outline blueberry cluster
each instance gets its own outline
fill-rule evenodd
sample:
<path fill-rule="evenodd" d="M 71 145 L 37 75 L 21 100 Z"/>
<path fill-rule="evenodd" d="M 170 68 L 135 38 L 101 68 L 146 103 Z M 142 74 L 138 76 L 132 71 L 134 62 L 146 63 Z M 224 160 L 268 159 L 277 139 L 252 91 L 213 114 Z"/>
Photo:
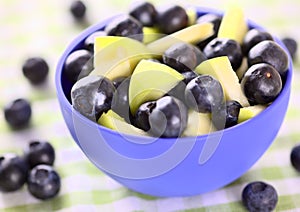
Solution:
<path fill-rule="evenodd" d="M 44 200 L 52 198 L 57 195 L 59 191 L 61 186 L 60 177 L 58 173 L 54 170 L 53 165 L 55 158 L 55 152 L 53 146 L 49 142 L 43 141 L 32 141 L 24 151 L 24 153 L 21 157 L 13 153 L 7 153 L 1 156 L 0 157 L 0 190 L 3 192 L 10 192 L 15 191 L 21 189 L 24 184 L 27 183 L 27 187 L 29 192 L 35 197 L 39 199 Z"/>

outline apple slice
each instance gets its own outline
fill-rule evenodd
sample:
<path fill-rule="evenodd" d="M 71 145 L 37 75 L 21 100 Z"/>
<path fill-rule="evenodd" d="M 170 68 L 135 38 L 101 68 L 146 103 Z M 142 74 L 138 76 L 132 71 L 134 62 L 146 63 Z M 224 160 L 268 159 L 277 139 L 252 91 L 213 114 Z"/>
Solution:
<path fill-rule="evenodd" d="M 164 36 L 162 33 L 160 33 L 158 29 L 154 27 L 143 27 L 143 33 L 144 35 L 143 39 L 143 43 L 147 44 L 156 40 Z"/>
<path fill-rule="evenodd" d="M 98 123 L 101 125 L 106 127 L 117 131 L 121 133 L 146 136 L 149 135 L 144 131 L 140 129 L 133 126 L 134 125 L 129 124 L 121 117 L 118 114 L 111 110 L 110 110 L 107 112 L 102 114 L 98 120 Z"/>
<path fill-rule="evenodd" d="M 198 43 L 208 38 L 214 34 L 213 25 L 214 24 L 208 23 L 202 23 L 200 24 L 196 24 L 188 27 L 169 35 L 152 42 L 147 45 L 148 49 L 157 54 L 161 54 L 165 52 L 170 46 L 179 42 L 185 42 L 189 43 L 194 44 Z"/>
<path fill-rule="evenodd" d="M 183 133 L 183 136 L 197 136 L 211 133 L 212 132 L 216 131 L 216 130 L 211 121 L 210 114 L 208 113 L 199 113 L 193 110 L 189 110 L 188 117 L 187 127 Z"/>
<path fill-rule="evenodd" d="M 178 82 L 185 78 L 180 73 L 168 66 L 163 64 L 147 60 L 141 60 L 135 68 L 131 77 L 129 88 L 129 103 L 132 114 L 134 114 L 138 108 L 141 104 L 147 101 L 157 100 L 177 85 Z"/>
<path fill-rule="evenodd" d="M 246 34 L 248 30 L 248 25 L 245 18 L 244 13 L 241 7 L 235 6 L 231 6 L 225 13 L 222 19 L 218 33 L 218 37 L 221 38 L 227 38 L 235 40 L 242 45 L 244 37 Z"/>
<path fill-rule="evenodd" d="M 156 56 L 151 53 L 145 45 L 138 41 L 130 38 L 125 37 L 111 36 L 103 36 L 101 37 L 96 37 L 94 47 L 94 70 L 89 75 L 100 75 L 105 76 L 111 80 L 120 77 L 125 77 L 130 76 L 137 63 L 144 58 L 152 58 Z"/>
<path fill-rule="evenodd" d="M 239 114 L 238 119 L 238 123 L 244 122 L 245 121 L 251 118 L 252 118 L 257 115 L 261 112 L 267 107 L 263 105 L 253 105 L 255 106 L 250 106 L 241 108 Z"/>
<path fill-rule="evenodd" d="M 234 100 L 239 102 L 243 107 L 245 106 L 249 106 L 249 103 L 242 90 L 237 76 L 233 69 L 227 56 L 220 56 L 222 57 L 218 57 L 207 60 L 198 65 L 195 70 L 198 74 L 207 74 L 212 76 L 218 80 L 221 84 L 227 100 Z"/>
<path fill-rule="evenodd" d="M 248 69 L 247 57 L 244 57 L 242 61 L 242 63 L 240 67 L 239 67 L 237 71 L 236 69 L 236 74 L 238 77 L 240 81 L 241 81 L 245 73 Z"/>
<path fill-rule="evenodd" d="M 197 18 L 197 9 L 196 11 L 195 7 L 188 7 L 187 9 L 186 7 L 186 11 L 188 18 L 188 25 L 190 26 L 196 24 Z"/>

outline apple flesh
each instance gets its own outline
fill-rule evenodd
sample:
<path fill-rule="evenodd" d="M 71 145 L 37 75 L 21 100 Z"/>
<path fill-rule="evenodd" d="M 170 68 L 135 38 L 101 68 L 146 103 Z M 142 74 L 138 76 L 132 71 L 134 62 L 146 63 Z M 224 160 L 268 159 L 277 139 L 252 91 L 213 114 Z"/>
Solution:
<path fill-rule="evenodd" d="M 131 75 L 133 70 L 137 64 L 141 59 L 148 58 L 153 58 L 158 55 L 153 54 L 144 44 L 131 38 L 115 36 L 104 36 L 100 37 L 96 37 L 94 45 L 94 70 L 89 75 L 101 75 L 106 77 L 111 80 L 120 77 L 127 77 Z"/>
<path fill-rule="evenodd" d="M 132 114 L 136 114 L 135 113 L 140 105 L 147 101 L 152 101 L 158 99 L 170 91 L 174 87 L 182 80 L 184 79 L 183 75 L 182 75 L 174 69 L 166 65 L 148 60 L 141 60 L 135 68 L 131 77 L 129 88 L 129 103 Z"/>
<path fill-rule="evenodd" d="M 207 60 L 198 65 L 195 70 L 197 74 L 207 74 L 212 76 L 218 80 L 221 84 L 224 92 L 226 100 L 234 100 L 239 102 L 243 107 L 248 106 L 249 106 L 249 103 L 241 88 L 238 77 L 237 76 L 233 69 L 227 56 L 220 56 L 222 57 L 218 57 Z"/>
<path fill-rule="evenodd" d="M 210 37 L 214 34 L 213 25 L 212 23 L 202 23 L 200 24 L 196 24 L 188 27 L 176 32 L 164 37 L 157 40 L 148 44 L 147 46 L 149 50 L 157 54 L 162 54 L 170 47 L 175 44 L 179 42 L 184 42 L 192 44 L 196 44 Z"/>
<path fill-rule="evenodd" d="M 243 10 L 240 7 L 236 6 L 231 6 L 225 13 L 222 19 L 218 33 L 218 37 L 221 38 L 225 38 L 232 39 L 236 41 L 240 44 L 242 44 L 245 36 L 248 30 L 248 26 L 245 18 Z"/>
<path fill-rule="evenodd" d="M 183 133 L 183 136 L 196 136 L 208 134 L 212 132 L 216 131 L 216 130 L 211 121 L 210 114 L 208 113 L 200 113 L 193 110 L 189 110 L 188 115 L 188 119 L 187 126 Z"/>
<path fill-rule="evenodd" d="M 160 33 L 158 29 L 154 27 L 143 27 L 143 36 L 144 34 L 143 43 L 146 44 L 147 44 L 156 40 L 164 36 L 164 35 Z"/>
<path fill-rule="evenodd" d="M 241 108 L 239 114 L 238 119 L 238 123 L 240 123 L 252 118 L 257 115 L 261 112 L 267 107 L 263 105 L 253 105 L 255 106 L 250 106 Z"/>
<path fill-rule="evenodd" d="M 118 114 L 111 110 L 110 109 L 107 113 L 103 113 L 98 120 L 98 123 L 103 126 L 104 126 L 113 130 L 115 130 L 121 133 L 146 136 L 149 135 L 144 131 L 140 129 L 133 126 L 134 125 L 129 124 L 121 117 Z"/>

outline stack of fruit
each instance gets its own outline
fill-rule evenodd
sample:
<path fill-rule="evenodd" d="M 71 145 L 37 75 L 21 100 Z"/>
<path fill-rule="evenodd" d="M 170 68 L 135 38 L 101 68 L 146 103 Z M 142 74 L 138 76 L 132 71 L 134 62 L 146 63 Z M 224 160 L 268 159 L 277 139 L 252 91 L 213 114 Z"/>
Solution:
<path fill-rule="evenodd" d="M 288 65 L 288 56 L 269 33 L 260 29 L 250 29 L 241 9 L 237 7 L 232 7 L 226 11 L 224 15 L 206 14 L 199 16 L 191 9 L 187 10 L 177 5 L 158 10 L 151 4 L 147 2 L 134 5 L 130 10 L 129 15 L 122 15 L 115 18 L 106 25 L 104 29 L 96 32 L 87 37 L 82 48 L 71 53 L 65 61 L 64 70 L 65 75 L 73 85 L 71 93 L 72 106 L 83 115 L 101 125 L 124 133 L 165 137 L 197 136 L 233 126 L 250 118 L 259 113 L 275 100 L 280 93 L 285 81 Z"/>

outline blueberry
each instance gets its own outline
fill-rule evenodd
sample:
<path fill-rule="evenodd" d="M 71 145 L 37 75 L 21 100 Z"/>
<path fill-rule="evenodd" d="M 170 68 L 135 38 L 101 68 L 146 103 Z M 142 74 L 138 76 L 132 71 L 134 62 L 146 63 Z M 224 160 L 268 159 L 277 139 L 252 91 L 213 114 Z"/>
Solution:
<path fill-rule="evenodd" d="M 188 106 L 199 112 L 208 113 L 212 112 L 214 110 L 222 104 L 224 100 L 224 95 L 222 87 L 219 81 L 208 75 L 200 75 L 189 82 L 186 87 L 185 92 L 185 99 Z"/>
<path fill-rule="evenodd" d="M 119 77 L 117 78 L 116 78 L 113 80 L 112 81 L 113 84 L 116 89 L 124 82 L 125 79 L 126 81 L 127 77 Z"/>
<path fill-rule="evenodd" d="M 122 117 L 128 122 L 130 122 L 130 111 L 129 106 L 128 93 L 130 81 L 130 77 L 129 77 L 125 79 L 118 85 L 118 86 L 115 92 L 114 93 L 111 105 L 111 109 Z"/>
<path fill-rule="evenodd" d="M 139 128 L 145 131 L 148 131 L 150 128 L 149 120 L 149 116 L 152 112 L 152 111 L 156 106 L 156 101 L 151 101 L 149 102 L 143 103 L 138 109 L 134 117 L 134 125 Z"/>
<path fill-rule="evenodd" d="M 188 26 L 188 16 L 184 8 L 181 7 L 177 5 L 171 5 L 173 6 L 166 7 L 159 11 L 156 23 L 157 23 L 157 26 L 161 32 L 166 34 L 170 34 L 177 31 L 182 29 Z"/>
<path fill-rule="evenodd" d="M 52 145 L 49 143 L 45 141 L 33 141 L 31 142 L 30 142 L 28 147 L 29 148 L 25 149 L 25 157 L 30 167 L 31 168 L 35 167 L 35 166 L 40 164 L 53 165 L 55 158 L 55 151 Z"/>
<path fill-rule="evenodd" d="M 5 192 L 9 192 L 18 190 L 19 189 L 23 186 L 27 179 L 28 171 L 28 167 L 24 159 L 12 153 L 8 153 L 0 157 L 0 190 Z"/>
<path fill-rule="evenodd" d="M 210 37 L 199 43 L 197 45 L 202 51 L 208 43 L 212 40 L 217 37 L 217 34 L 221 23 L 222 17 L 222 16 L 214 14 L 209 13 L 199 17 L 197 20 L 197 24 L 207 23 L 211 23 L 213 24 L 214 34 Z"/>
<path fill-rule="evenodd" d="M 190 71 L 181 73 L 182 74 L 184 78 L 183 82 L 186 84 L 187 84 L 192 80 L 198 76 L 198 74 L 193 71 Z"/>
<path fill-rule="evenodd" d="M 282 39 L 282 41 L 285 45 L 287 48 L 293 60 L 294 59 L 295 59 L 296 54 L 298 46 L 296 40 L 292 39 L 294 38 L 287 37 L 287 38 Z"/>
<path fill-rule="evenodd" d="M 83 78 L 76 82 L 72 88 L 71 93 L 72 104 L 75 110 L 76 110 L 88 118 L 93 121 L 97 121 L 103 112 L 107 112 L 111 108 L 111 104 L 114 92 L 115 92 L 115 88 L 110 80 L 104 77 L 100 76 L 88 76 Z"/>
<path fill-rule="evenodd" d="M 44 58 L 38 57 L 31 57 L 33 58 L 28 58 L 24 63 L 22 67 L 22 71 L 24 75 L 30 82 L 31 83 L 35 85 L 36 84 L 40 84 L 43 82 L 44 82 L 48 75 L 49 69 L 49 67 L 47 63 Z"/>
<path fill-rule="evenodd" d="M 28 189 L 31 194 L 35 197 L 42 200 L 46 200 L 55 197 L 58 193 L 60 191 L 61 183 L 59 174 L 50 166 L 48 165 L 38 165 L 32 169 L 29 174 L 28 181 Z"/>
<path fill-rule="evenodd" d="M 5 106 L 4 111 L 4 115 L 7 122 L 13 129 L 17 129 L 22 128 L 28 126 L 29 123 L 31 118 L 32 112 L 31 106 L 28 100 L 21 98 L 20 98 L 11 102 Z"/>
<path fill-rule="evenodd" d="M 87 50 L 81 49 L 82 50 L 77 50 L 71 53 L 66 59 L 64 66 L 64 73 L 68 80 L 70 80 L 71 83 L 75 83 L 78 79 L 80 74 L 82 77 L 83 73 L 81 72 L 87 72 L 85 71 L 90 70 L 92 69 L 88 66 L 91 66 L 92 60 L 92 53 Z"/>
<path fill-rule="evenodd" d="M 238 119 L 240 108 L 242 108 L 241 104 L 238 102 L 233 100 L 229 100 L 225 102 L 225 105 L 223 105 L 223 104 L 212 113 L 212 121 L 215 127 L 219 130 L 226 128 L 232 127 L 238 123 Z"/>
<path fill-rule="evenodd" d="M 137 40 L 142 42 L 143 40 L 143 26 L 139 21 L 132 17 L 128 15 L 123 15 L 117 18 L 116 18 L 109 23 L 105 28 L 105 32 L 110 36 L 116 36 L 129 37 Z"/>
<path fill-rule="evenodd" d="M 95 38 L 98 37 L 106 36 L 106 33 L 103 31 L 97 31 L 93 33 L 88 36 L 84 41 L 84 45 L 87 50 L 91 52 L 94 52 L 94 46 Z"/>
<path fill-rule="evenodd" d="M 185 78 L 169 91 L 167 95 L 175 97 L 180 100 L 184 103 L 185 103 L 185 89 L 187 84 L 192 80 L 198 76 L 194 71 L 189 71 L 181 73 L 183 76 Z"/>
<path fill-rule="evenodd" d="M 152 3 L 147 2 L 143 1 L 138 3 L 136 1 L 133 5 L 132 3 L 129 13 L 131 16 L 135 18 L 139 21 L 145 26 L 151 27 L 152 26 L 155 24 L 156 16 L 157 16 L 157 12 L 155 8 Z"/>
<path fill-rule="evenodd" d="M 245 36 L 243 41 L 242 48 L 244 55 L 247 56 L 251 48 L 260 42 L 266 40 L 273 40 L 273 38 L 271 34 L 265 31 L 257 29 L 250 29 Z"/>
<path fill-rule="evenodd" d="M 288 57 L 286 53 L 278 44 L 273 41 L 262 41 L 250 49 L 248 56 L 248 63 L 249 67 L 252 65 L 260 63 L 267 63 L 274 67 L 280 74 L 283 79 L 285 78 L 288 68 Z"/>
<path fill-rule="evenodd" d="M 81 1 L 79 0 L 77 0 L 72 2 L 70 7 L 70 11 L 74 18 L 78 20 L 82 20 L 85 16 L 86 12 L 86 8 L 85 4 Z"/>
<path fill-rule="evenodd" d="M 280 92 L 282 88 L 282 81 L 280 76 L 278 72 L 271 66 L 265 63 L 259 63 L 261 64 L 256 64 L 250 67 L 246 72 L 243 78 L 241 83 L 242 89 L 245 95 L 251 104 L 266 104 L 270 103 L 276 99 Z"/>
<path fill-rule="evenodd" d="M 278 196 L 276 191 L 274 187 L 273 186 L 266 183 L 257 181 L 258 182 L 254 182 L 250 183 L 243 189 L 242 194 L 242 199 L 243 203 L 247 209 L 251 212 L 266 212 L 273 211 L 275 208 L 278 201 Z"/>
<path fill-rule="evenodd" d="M 188 113 L 186 106 L 179 100 L 173 97 L 166 96 L 157 100 L 155 106 L 149 116 L 149 120 L 150 128 L 149 133 L 154 136 L 159 137 L 159 136 L 164 137 L 180 137 L 187 125 L 187 121 Z"/>
<path fill-rule="evenodd" d="M 173 45 L 164 52 L 163 57 L 163 62 L 167 65 L 175 69 L 179 72 L 181 73 L 183 72 L 187 72 L 192 70 L 200 63 L 206 59 L 205 55 L 196 47 L 192 45 L 185 43 L 178 43 Z"/>
<path fill-rule="evenodd" d="M 290 158 L 292 166 L 299 172 L 300 172 L 300 145 L 293 147 L 292 152 L 291 150 Z"/>
<path fill-rule="evenodd" d="M 232 67 L 235 71 L 240 67 L 243 59 L 243 56 L 240 44 L 235 41 L 235 40 L 224 38 L 216 38 L 207 44 L 203 51 L 203 52 L 206 56 L 208 59 L 217 57 L 222 56 L 227 56 L 229 59 L 231 63 Z"/>

